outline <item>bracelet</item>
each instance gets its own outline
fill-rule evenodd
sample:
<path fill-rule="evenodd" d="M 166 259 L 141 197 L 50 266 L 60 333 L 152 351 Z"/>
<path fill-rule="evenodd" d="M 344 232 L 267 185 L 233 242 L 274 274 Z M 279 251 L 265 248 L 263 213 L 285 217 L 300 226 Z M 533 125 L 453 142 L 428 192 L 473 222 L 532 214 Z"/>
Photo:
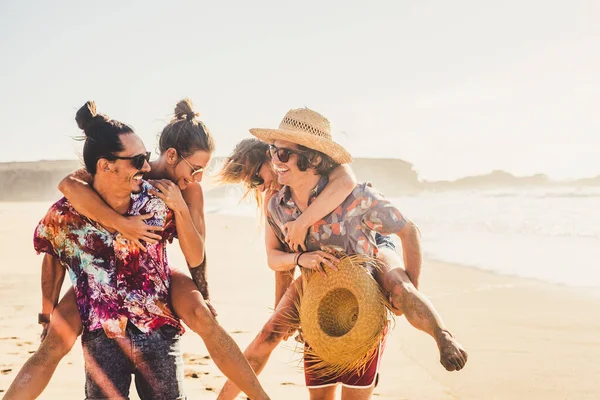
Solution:
<path fill-rule="evenodd" d="M 299 264 L 298 263 L 300 256 L 305 253 L 304 251 L 300 251 L 300 252 L 296 254 L 296 256 L 294 260 L 294 264 L 300 267 L 302 266 Z"/>
<path fill-rule="evenodd" d="M 52 314 L 48 314 L 38 313 L 38 324 L 49 323 L 50 323 L 51 315 Z"/>

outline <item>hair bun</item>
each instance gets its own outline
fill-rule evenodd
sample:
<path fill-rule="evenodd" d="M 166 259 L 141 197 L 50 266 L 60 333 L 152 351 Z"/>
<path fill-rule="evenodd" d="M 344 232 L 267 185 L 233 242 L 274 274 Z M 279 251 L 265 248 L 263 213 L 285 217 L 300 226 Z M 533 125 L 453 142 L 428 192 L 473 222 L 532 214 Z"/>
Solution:
<path fill-rule="evenodd" d="M 91 101 L 88 101 L 77 111 L 75 119 L 77 123 L 79 128 L 85 131 L 87 129 L 92 125 L 95 116 L 97 115 L 95 102 Z"/>
<path fill-rule="evenodd" d="M 86 136 L 93 136 L 93 131 L 91 128 L 98 123 L 107 121 L 108 119 L 105 115 L 97 113 L 96 108 L 95 102 L 91 101 L 88 101 L 77 111 L 75 119 L 77 123 L 79 128 L 83 130 Z"/>
<path fill-rule="evenodd" d="M 179 101 L 176 105 L 174 112 L 176 120 L 183 119 L 192 120 L 200 115 L 193 110 L 193 104 L 191 100 L 187 98 Z"/>

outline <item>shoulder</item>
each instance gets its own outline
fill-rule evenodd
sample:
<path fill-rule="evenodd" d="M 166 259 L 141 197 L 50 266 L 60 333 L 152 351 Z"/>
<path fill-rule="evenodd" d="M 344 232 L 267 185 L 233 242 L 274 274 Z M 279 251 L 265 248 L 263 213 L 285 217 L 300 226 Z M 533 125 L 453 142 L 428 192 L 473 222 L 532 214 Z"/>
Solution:
<path fill-rule="evenodd" d="M 192 209 L 201 210 L 204 206 L 204 195 L 202 186 L 198 182 L 194 182 L 186 187 L 182 192 L 183 197 L 187 205 Z"/>
<path fill-rule="evenodd" d="M 199 182 L 195 182 L 188 185 L 185 190 L 181 191 L 184 196 L 184 197 L 197 198 L 203 198 L 203 189 L 200 183 Z"/>
<path fill-rule="evenodd" d="M 40 224 L 49 225 L 49 224 L 56 225 L 63 225 L 70 224 L 76 221 L 82 221 L 82 216 L 74 209 L 69 201 L 64 197 L 59 200 L 50 206 L 50 207 L 43 218 L 40 222 Z"/>
<path fill-rule="evenodd" d="M 362 183 L 357 183 L 354 188 L 349 197 L 353 197 L 354 199 L 358 199 L 366 197 L 370 197 L 374 194 L 379 192 L 374 188 L 373 188 L 371 183 L 369 182 L 360 182 Z"/>
<path fill-rule="evenodd" d="M 358 196 L 373 198 L 381 198 L 386 197 L 379 190 L 372 186 L 371 182 L 366 182 L 358 183 L 352 193 Z"/>
<path fill-rule="evenodd" d="M 83 216 L 76 212 L 67 199 L 64 197 L 51 206 L 35 228 L 33 238 L 34 247 L 37 252 L 45 252 L 54 256 L 58 255 L 57 250 L 66 245 L 66 240 L 74 230 L 80 230 L 86 226 L 87 221 Z"/>
<path fill-rule="evenodd" d="M 287 187 L 283 186 L 279 191 L 273 192 L 271 194 L 267 194 L 266 210 L 268 213 L 272 213 L 276 211 L 286 193 Z"/>
<path fill-rule="evenodd" d="M 362 212 L 366 211 L 374 207 L 383 206 L 389 202 L 386 200 L 384 195 L 372 186 L 370 182 L 365 182 L 357 184 L 357 185 L 348 197 L 345 203 L 346 207 L 351 210 L 362 210 Z"/>

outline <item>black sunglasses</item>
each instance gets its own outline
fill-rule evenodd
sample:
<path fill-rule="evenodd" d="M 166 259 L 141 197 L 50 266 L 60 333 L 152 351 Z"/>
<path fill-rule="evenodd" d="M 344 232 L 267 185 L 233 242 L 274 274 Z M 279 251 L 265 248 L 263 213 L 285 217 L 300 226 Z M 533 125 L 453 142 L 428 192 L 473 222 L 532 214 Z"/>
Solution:
<path fill-rule="evenodd" d="M 258 167 L 256 171 L 253 175 L 250 181 L 250 188 L 253 189 L 264 184 L 264 179 L 261 177 L 259 175 L 263 164 L 261 163 Z"/>
<path fill-rule="evenodd" d="M 280 161 L 284 163 L 288 162 L 291 155 L 294 154 L 298 155 L 302 155 L 303 154 L 299 151 L 286 148 L 277 148 L 275 145 L 271 144 L 269 146 L 269 153 L 271 158 L 273 158 L 276 154 L 279 161 Z"/>
<path fill-rule="evenodd" d="M 112 155 L 106 158 L 112 161 L 113 161 L 117 159 L 128 160 L 130 160 L 133 167 L 139 170 L 141 170 L 143 167 L 146 161 L 149 162 L 151 156 L 151 152 L 146 152 L 146 153 L 133 156 L 129 157 L 125 157 Z"/>

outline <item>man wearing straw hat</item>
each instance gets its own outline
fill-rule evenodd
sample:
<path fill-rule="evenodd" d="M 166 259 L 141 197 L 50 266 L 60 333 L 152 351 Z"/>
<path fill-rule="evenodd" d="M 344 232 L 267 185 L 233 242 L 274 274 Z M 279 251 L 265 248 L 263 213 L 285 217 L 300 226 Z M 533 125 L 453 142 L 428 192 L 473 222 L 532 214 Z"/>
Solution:
<path fill-rule="evenodd" d="M 266 242 L 269 266 L 276 271 L 289 271 L 300 265 L 303 275 L 310 276 L 312 271 L 335 276 L 337 260 L 324 250 L 330 249 L 352 256 L 344 259 L 346 265 L 362 264 L 361 271 L 366 271 L 377 253 L 375 232 L 385 235 L 396 234 L 401 240 L 406 271 L 419 271 L 422 260 L 418 229 L 379 193 L 367 184 L 360 184 L 336 210 L 311 227 L 305 243 L 307 252 L 294 252 L 285 241 L 285 224 L 296 219 L 321 192 L 328 182 L 327 175 L 337 165 L 350 162 L 352 158 L 344 148 L 331 139 L 329 120 L 312 110 L 304 108 L 288 111 L 278 129 L 250 129 L 251 133 L 262 141 L 269 143 L 273 166 L 283 187 L 268 203 L 267 218 L 270 227 L 266 229 Z M 445 327 L 440 317 L 426 298 L 415 289 L 403 268 L 397 268 L 390 271 L 385 271 L 377 277 L 393 308 L 403 312 L 411 324 L 429 334 L 436 340 L 440 353 L 441 363 L 450 371 L 463 369 L 467 359 L 466 352 Z M 364 362 L 349 363 L 354 369 L 343 368 L 323 369 L 305 356 L 305 376 L 311 399 L 333 398 L 336 384 L 343 384 L 342 399 L 369 399 L 375 383 L 384 334 L 378 339 L 380 343 L 369 352 L 369 359 Z M 374 324 L 363 321 L 359 311 L 352 311 L 344 329 L 329 334 L 332 345 L 338 336 L 358 330 L 358 324 Z M 347 307 L 357 293 L 346 295 L 343 290 L 336 293 L 333 307 Z M 333 282 L 313 273 L 307 284 L 320 279 L 323 284 L 318 292 L 326 292 Z M 308 355 L 314 355 L 313 345 L 302 326 L 307 342 Z M 320 320 L 317 329 L 322 329 L 327 324 Z M 360 274 L 349 279 L 365 280 Z M 371 268 L 370 272 L 377 276 L 376 269 Z M 300 315 L 301 325 L 303 312 L 301 304 Z M 358 302 L 368 299 L 361 297 Z M 368 288 L 360 295 L 368 292 Z"/>

